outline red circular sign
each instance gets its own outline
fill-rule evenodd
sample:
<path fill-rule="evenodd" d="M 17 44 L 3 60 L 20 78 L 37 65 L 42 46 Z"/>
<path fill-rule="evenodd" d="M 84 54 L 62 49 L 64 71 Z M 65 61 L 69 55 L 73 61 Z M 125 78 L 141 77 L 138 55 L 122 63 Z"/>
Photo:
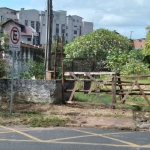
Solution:
<path fill-rule="evenodd" d="M 17 27 L 13 27 L 11 30 L 10 35 L 12 44 L 13 43 L 14 44 L 18 44 L 18 43 L 20 39 L 20 33 L 18 28 Z"/>

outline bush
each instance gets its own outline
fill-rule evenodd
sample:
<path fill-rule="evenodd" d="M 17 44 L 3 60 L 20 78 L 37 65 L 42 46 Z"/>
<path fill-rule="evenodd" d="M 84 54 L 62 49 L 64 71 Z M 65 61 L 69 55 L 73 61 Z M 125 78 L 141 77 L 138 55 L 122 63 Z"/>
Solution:
<path fill-rule="evenodd" d="M 127 64 L 123 66 L 122 69 L 121 74 L 128 75 L 134 75 L 132 74 L 137 75 L 149 75 L 150 73 L 150 71 L 147 64 L 145 64 L 142 62 L 138 60 L 133 59 L 131 60 L 130 61 L 126 63 Z"/>
<path fill-rule="evenodd" d="M 6 60 L 2 58 L 2 52 L 0 52 L 0 78 L 4 77 L 6 75 L 5 68 L 6 64 Z"/>
<path fill-rule="evenodd" d="M 25 79 L 31 79 L 34 75 L 36 79 L 44 79 L 44 62 L 29 61 L 31 62 L 27 63 L 27 66 L 28 70 L 26 71 L 21 72 L 20 74 L 20 78 Z"/>

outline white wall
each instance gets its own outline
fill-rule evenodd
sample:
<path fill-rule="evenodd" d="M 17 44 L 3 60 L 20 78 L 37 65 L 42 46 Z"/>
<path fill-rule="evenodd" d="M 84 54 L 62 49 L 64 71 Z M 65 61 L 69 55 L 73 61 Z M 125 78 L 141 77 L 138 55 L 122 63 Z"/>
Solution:
<path fill-rule="evenodd" d="M 46 20 L 47 16 L 47 12 L 45 11 L 39 11 L 39 16 L 40 28 L 40 32 L 39 30 L 40 34 L 40 44 L 45 44 L 46 38 L 46 30 L 47 18 Z"/>
<path fill-rule="evenodd" d="M 62 10 L 58 10 L 60 11 L 53 11 L 54 18 L 53 19 L 53 36 L 56 35 L 56 26 L 58 23 L 59 27 L 59 31 L 58 36 L 61 36 L 59 37 L 67 35 L 66 34 L 66 16 L 67 12 Z M 64 28 L 63 28 L 65 31 L 65 33 L 62 33 L 62 25 L 64 25 Z"/>
<path fill-rule="evenodd" d="M 21 36 L 21 42 L 29 44 L 32 44 L 32 40 L 32 36 Z M 29 39 L 30 37 L 31 41 L 28 41 L 28 37 Z"/>
<path fill-rule="evenodd" d="M 9 19 L 15 19 L 16 20 L 17 19 L 16 12 L 16 11 L 6 8 L 0 8 L 0 22 L 5 22 Z"/>
<path fill-rule="evenodd" d="M 35 28 L 33 29 L 36 29 L 36 22 L 39 22 L 39 11 L 34 9 L 24 10 L 26 9 L 22 8 L 21 9 L 18 13 L 17 11 L 17 16 L 19 20 L 19 22 L 25 25 L 25 20 L 28 20 L 28 26 L 31 26 L 31 21 L 34 21 L 34 24 Z"/>
<path fill-rule="evenodd" d="M 92 22 L 88 22 L 84 21 L 83 24 L 83 30 L 82 34 L 84 35 L 88 34 L 88 33 L 93 31 L 93 23 Z"/>

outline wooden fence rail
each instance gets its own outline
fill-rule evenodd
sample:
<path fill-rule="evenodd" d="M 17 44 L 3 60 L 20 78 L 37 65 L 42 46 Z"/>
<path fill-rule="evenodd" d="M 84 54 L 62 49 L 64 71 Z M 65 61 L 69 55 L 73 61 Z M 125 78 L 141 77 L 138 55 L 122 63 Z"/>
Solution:
<path fill-rule="evenodd" d="M 71 92 L 71 95 L 69 99 L 69 102 L 71 102 L 76 91 L 77 92 L 83 92 L 87 94 L 94 93 L 101 93 L 103 92 L 107 94 L 111 94 L 111 106 L 114 106 L 119 101 L 116 101 L 116 95 L 120 95 L 121 96 L 121 100 L 119 103 L 125 104 L 127 99 L 129 95 L 142 95 L 147 103 L 147 106 L 150 106 L 150 101 L 147 96 L 150 95 L 150 80 L 149 83 L 147 83 L 141 82 L 144 81 L 139 79 L 148 78 L 150 78 L 150 76 L 144 76 L 146 75 L 140 76 L 120 76 L 118 75 L 114 72 L 65 72 L 64 75 L 64 82 L 74 81 L 74 87 L 73 89 L 69 89 L 69 88 L 64 89 L 64 92 Z M 97 79 L 96 75 L 100 77 L 102 75 L 108 75 L 108 77 L 107 78 L 103 80 Z M 84 87 L 87 82 L 90 82 L 90 87 L 87 89 L 84 88 Z M 132 105 L 138 105 L 137 103 L 133 104 L 132 102 Z M 82 74 L 82 78 L 78 77 Z M 140 106 L 145 104 L 139 104 Z M 67 80 L 68 77 L 72 77 L 68 79 Z M 79 84 L 81 85 L 79 89 Z"/>

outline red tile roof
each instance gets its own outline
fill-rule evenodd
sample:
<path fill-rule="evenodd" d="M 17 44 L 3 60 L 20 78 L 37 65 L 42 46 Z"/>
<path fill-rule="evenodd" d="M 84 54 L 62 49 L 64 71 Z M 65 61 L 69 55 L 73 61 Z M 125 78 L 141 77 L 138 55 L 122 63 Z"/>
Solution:
<path fill-rule="evenodd" d="M 32 32 L 34 36 L 39 36 L 37 32 L 31 27 L 24 26 L 26 27 L 22 30 L 21 35 L 27 35 L 32 36 Z"/>

